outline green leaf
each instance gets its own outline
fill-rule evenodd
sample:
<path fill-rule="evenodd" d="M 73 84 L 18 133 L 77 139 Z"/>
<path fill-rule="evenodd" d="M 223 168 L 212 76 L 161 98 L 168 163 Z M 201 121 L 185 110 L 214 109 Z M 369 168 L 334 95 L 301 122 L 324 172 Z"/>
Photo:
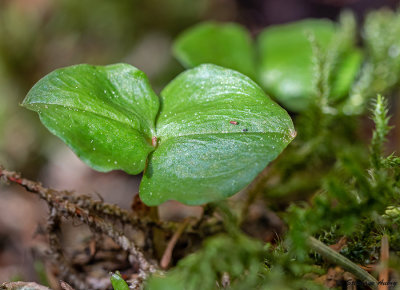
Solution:
<path fill-rule="evenodd" d="M 314 77 L 312 57 L 312 47 L 307 35 L 313 35 L 318 44 L 323 51 L 328 47 L 335 32 L 335 26 L 331 21 L 325 20 L 320 20 L 310 19 L 288 24 L 273 26 L 266 29 L 261 33 L 258 39 L 258 46 L 260 57 L 259 79 L 266 92 L 271 94 L 288 109 L 295 111 L 301 111 L 307 108 L 311 97 L 314 95 L 312 83 Z"/>
<path fill-rule="evenodd" d="M 129 287 L 125 280 L 121 277 L 120 273 L 117 271 L 116 273 L 112 273 L 110 277 L 110 280 L 112 284 L 113 289 L 116 290 L 129 290 Z"/>
<path fill-rule="evenodd" d="M 332 84 L 331 99 L 335 100 L 344 97 L 348 93 L 351 86 L 360 68 L 363 59 L 361 51 L 354 49 L 356 50 L 351 50 L 346 53 L 340 58 L 335 70 L 333 77 L 331 81 Z"/>
<path fill-rule="evenodd" d="M 250 183 L 260 171 L 281 152 L 294 137 L 295 133 L 292 122 L 287 112 L 270 99 L 257 84 L 247 77 L 235 71 L 212 65 L 202 65 L 194 69 L 184 72 L 171 82 L 161 93 L 161 109 L 157 122 L 157 134 L 159 141 L 157 150 L 152 153 L 140 187 L 140 197 L 147 205 L 156 205 L 170 199 L 177 200 L 187 204 L 200 204 L 225 198 L 233 195 Z"/>
<path fill-rule="evenodd" d="M 54 134 L 60 138 L 85 162 L 98 171 L 109 171 L 115 169 L 121 169 L 131 174 L 137 174 L 144 170 L 148 154 L 154 150 L 151 140 L 155 133 L 155 120 L 159 107 L 159 100 L 152 90 L 144 73 L 129 65 L 123 64 L 104 66 L 92 66 L 84 64 L 59 69 L 49 74 L 42 79 L 31 89 L 23 103 L 24 106 L 39 113 L 42 123 Z"/>
<path fill-rule="evenodd" d="M 177 200 L 187 204 L 199 204 L 225 198 L 234 194 L 251 182 L 258 173 L 285 148 L 295 135 L 291 119 L 285 111 L 267 97 L 260 87 L 247 77 L 235 71 L 214 65 L 203 65 L 182 74 L 170 83 L 162 93 L 160 112 L 158 98 L 151 89 L 146 76 L 140 71 L 128 65 L 119 64 L 104 67 L 85 65 L 78 65 L 54 71 L 38 82 L 27 95 L 23 106 L 38 112 L 42 122 L 48 129 L 72 148 L 81 159 L 95 169 L 103 171 L 122 169 L 133 175 L 145 170 L 140 190 L 140 196 L 147 205 L 157 205 L 167 200 Z M 154 120 L 158 114 L 157 125 Z"/>
<path fill-rule="evenodd" d="M 309 37 L 314 36 L 317 43 L 324 53 L 332 46 L 339 31 L 338 26 L 330 20 L 309 19 L 288 24 L 273 26 L 266 29 L 259 35 L 257 43 L 257 60 L 256 50 L 247 31 L 241 26 L 231 23 L 226 24 L 213 22 L 206 22 L 192 27 L 179 36 L 175 42 L 173 51 L 177 59 L 186 67 L 191 68 L 204 63 L 210 63 L 237 70 L 259 82 L 265 90 L 280 102 L 287 108 L 293 111 L 303 111 L 308 108 L 311 99 L 315 94 L 313 84 L 315 77 L 313 58 L 313 51 Z M 350 43 L 340 43 L 343 48 L 334 67 L 335 71 L 331 80 L 331 91 L 332 99 L 336 100 L 346 95 L 359 69 L 362 60 L 360 52 L 353 48 L 352 37 L 349 38 Z"/>
<path fill-rule="evenodd" d="M 231 23 L 226 23 L 206 22 L 193 27 L 184 32 L 174 43 L 173 51 L 175 56 L 185 67 L 190 68 L 206 63 L 211 63 L 236 70 L 254 79 L 256 74 L 255 63 L 255 54 L 251 38 L 247 30 L 243 27 L 237 24 Z"/>

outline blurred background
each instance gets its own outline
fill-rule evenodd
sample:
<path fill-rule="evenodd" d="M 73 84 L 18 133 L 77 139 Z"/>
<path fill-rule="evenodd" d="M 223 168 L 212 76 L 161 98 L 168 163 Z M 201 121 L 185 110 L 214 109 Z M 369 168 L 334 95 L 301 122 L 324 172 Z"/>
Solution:
<path fill-rule="evenodd" d="M 195 23 L 206 20 L 232 21 L 245 25 L 254 36 L 267 25 L 283 23 L 310 17 L 336 19 L 342 9 L 352 9 L 360 22 L 367 11 L 385 6 L 395 10 L 400 1 L 392 0 L 232 0 L 75 0 L 0 0 L 0 165 L 10 170 L 22 172 L 25 177 L 40 181 L 46 186 L 86 193 L 97 193 L 107 201 L 129 208 L 129 203 L 137 192 L 140 177 L 129 176 L 121 172 L 97 173 L 84 164 L 60 141 L 49 133 L 40 123 L 36 114 L 19 106 L 29 89 L 42 77 L 56 68 L 79 63 L 104 64 L 126 62 L 144 71 L 149 77 L 154 89 L 158 92 L 183 69 L 172 56 L 170 50 L 173 39 L 181 32 Z M 37 234 L 37 225 L 45 221 L 47 209 L 38 199 L 16 187 L 0 185 L 0 282 L 14 280 L 39 281 L 43 264 L 37 261 L 35 251 L 30 249 L 44 247 L 43 238 Z M 170 208 L 178 205 L 169 203 L 161 208 L 161 213 L 172 219 Z M 179 211 L 180 216 L 192 211 L 186 208 Z"/>

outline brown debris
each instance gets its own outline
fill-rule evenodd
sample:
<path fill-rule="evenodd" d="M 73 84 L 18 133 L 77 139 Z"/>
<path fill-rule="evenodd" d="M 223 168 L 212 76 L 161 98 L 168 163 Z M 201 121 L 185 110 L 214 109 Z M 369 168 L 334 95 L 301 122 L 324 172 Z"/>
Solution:
<path fill-rule="evenodd" d="M 344 272 L 346 273 L 343 273 L 343 278 L 346 283 L 346 289 L 349 290 L 357 290 L 357 283 L 356 279 L 354 275 L 348 272 Z"/>
<path fill-rule="evenodd" d="M 156 271 L 156 265 L 146 259 L 143 253 L 116 225 L 119 220 L 131 222 L 135 225 L 140 225 L 139 220 L 131 216 L 128 212 L 123 210 L 116 206 L 94 201 L 89 196 L 83 196 L 75 197 L 69 192 L 65 191 L 61 192 L 43 187 L 40 183 L 28 180 L 23 178 L 17 173 L 5 170 L 0 167 L 0 178 L 21 185 L 27 190 L 37 195 L 42 199 L 46 201 L 50 208 L 50 215 L 48 223 L 49 244 L 53 255 L 57 261 L 60 275 L 67 281 L 73 281 L 74 287 L 78 289 L 88 289 L 87 281 L 72 268 L 70 264 L 65 258 L 59 243 L 59 229 L 61 217 L 78 220 L 83 223 L 88 225 L 91 230 L 96 233 L 101 233 L 109 237 L 124 250 L 128 252 L 131 256 L 130 260 L 138 266 L 138 279 L 137 284 L 141 284 L 148 274 Z M 106 220 L 110 217 L 114 219 Z"/>
<path fill-rule="evenodd" d="M 337 243 L 329 246 L 329 247 L 337 252 L 340 252 L 343 247 L 346 246 L 347 242 L 347 238 L 348 237 L 345 236 L 341 237 Z"/>
<path fill-rule="evenodd" d="M 172 255 L 173 250 L 178 240 L 188 225 L 190 221 L 191 220 L 187 218 L 179 227 L 170 240 L 164 253 L 160 263 L 161 268 L 166 269 L 169 265 L 171 261 Z"/>
<path fill-rule="evenodd" d="M 60 285 L 63 290 L 74 290 L 69 284 L 63 281 L 60 281 Z"/>
<path fill-rule="evenodd" d="M 43 286 L 33 282 L 7 282 L 0 285 L 0 289 L 13 290 L 27 289 L 32 290 L 51 290 L 50 288 Z"/>
<path fill-rule="evenodd" d="M 329 268 L 327 273 L 325 279 L 324 285 L 329 288 L 333 288 L 338 286 L 342 280 L 343 278 L 343 274 L 344 270 L 339 267 L 334 267 L 336 268 Z"/>
<path fill-rule="evenodd" d="M 382 239 L 381 240 L 381 250 L 380 261 L 382 268 L 382 269 L 379 274 L 379 281 L 385 282 L 389 282 L 389 271 L 388 267 L 389 253 L 389 243 L 387 235 L 383 235 Z M 378 284 L 378 290 L 385 290 L 389 289 L 389 286 L 384 283 L 380 284 Z"/>
<path fill-rule="evenodd" d="M 45 286 L 38 284 L 34 282 L 25 282 L 20 281 L 16 282 L 6 282 L 1 285 L 0 284 L 0 289 L 13 290 L 51 290 L 51 289 Z M 69 284 L 63 281 L 60 281 L 60 286 L 62 290 L 75 290 Z"/>

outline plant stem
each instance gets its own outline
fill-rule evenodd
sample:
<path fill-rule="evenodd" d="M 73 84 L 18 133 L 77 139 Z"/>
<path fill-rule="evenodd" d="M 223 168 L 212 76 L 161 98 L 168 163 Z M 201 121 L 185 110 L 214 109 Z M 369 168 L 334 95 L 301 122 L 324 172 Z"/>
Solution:
<path fill-rule="evenodd" d="M 245 220 L 248 214 L 249 210 L 249 209 L 252 204 L 257 198 L 258 195 L 262 192 L 263 188 L 265 188 L 267 180 L 269 179 L 270 175 L 270 170 L 271 169 L 267 168 L 262 172 L 257 177 L 245 190 L 247 197 L 247 198 L 242 209 L 240 219 L 240 224 Z"/>
<path fill-rule="evenodd" d="M 166 269 L 169 265 L 172 258 L 172 253 L 175 246 L 178 240 L 188 225 L 190 221 L 190 218 L 186 218 L 181 224 L 170 240 L 165 250 L 160 263 L 161 268 Z"/>
<path fill-rule="evenodd" d="M 342 255 L 332 249 L 323 243 L 313 237 L 309 237 L 307 242 L 309 247 L 316 252 L 331 262 L 336 264 L 340 266 L 345 270 L 351 273 L 365 284 L 372 289 L 377 289 L 378 285 L 378 281 L 374 277 L 354 263 Z"/>

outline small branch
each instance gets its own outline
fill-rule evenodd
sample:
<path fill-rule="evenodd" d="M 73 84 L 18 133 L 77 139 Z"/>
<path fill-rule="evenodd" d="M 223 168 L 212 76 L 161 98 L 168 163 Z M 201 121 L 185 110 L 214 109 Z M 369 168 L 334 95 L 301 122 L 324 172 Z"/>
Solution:
<path fill-rule="evenodd" d="M 119 221 L 120 222 L 129 224 L 129 225 L 138 227 L 142 229 L 151 226 L 161 227 L 160 223 L 155 222 L 155 220 L 148 216 L 144 215 L 140 216 L 136 214 L 132 214 L 126 210 L 121 208 L 116 205 L 106 203 L 102 201 L 94 201 L 90 196 L 84 195 L 80 195 L 74 196 L 70 195 L 68 201 L 75 203 L 79 206 L 88 210 Z"/>
<path fill-rule="evenodd" d="M 56 208 L 50 207 L 50 213 L 48 219 L 47 228 L 50 250 L 51 258 L 54 259 L 60 272 L 60 279 L 67 280 L 73 283 L 74 287 L 78 289 L 86 289 L 89 287 L 86 283 L 84 278 L 73 269 L 65 258 L 62 249 L 59 238 L 60 230 L 61 219 Z"/>
<path fill-rule="evenodd" d="M 330 247 L 330 248 L 337 252 L 341 252 L 339 251 L 346 245 L 347 241 L 347 240 L 346 236 L 344 236 L 339 239 L 339 240 L 336 244 L 328 246 Z"/>
<path fill-rule="evenodd" d="M 376 265 L 372 264 L 366 265 L 362 265 L 358 264 L 359 267 L 370 273 L 376 271 Z"/>
<path fill-rule="evenodd" d="M 351 273 L 357 278 L 363 282 L 368 284 L 371 289 L 377 289 L 378 285 L 378 281 L 374 277 L 364 270 L 357 265 L 352 262 L 348 259 L 313 237 L 309 237 L 307 242 L 310 248 L 331 262 L 338 265 L 347 271 Z"/>
<path fill-rule="evenodd" d="M 382 268 L 383 267 L 379 274 L 379 281 L 385 282 L 389 282 L 389 271 L 388 267 L 389 253 L 389 244 L 387 235 L 383 235 L 382 239 L 381 240 L 381 252 L 380 259 Z M 384 283 L 378 286 L 378 290 L 385 290 L 389 289 L 389 286 Z"/>
<path fill-rule="evenodd" d="M 79 207 L 90 211 L 119 221 L 119 222 L 126 223 L 141 228 L 152 226 L 161 227 L 161 225 L 149 217 L 141 215 L 142 216 L 135 215 L 124 209 L 122 209 L 116 205 L 93 200 L 90 196 L 82 194 L 76 195 L 69 191 L 57 191 L 53 189 L 48 189 L 44 187 L 39 183 L 22 178 L 20 174 L 3 169 L 0 165 L 0 176 L 11 182 L 16 183 L 24 187 L 29 191 L 37 194 L 44 200 L 48 201 L 48 192 L 54 197 L 57 197 L 62 200 L 66 200 L 77 205 Z"/>
<path fill-rule="evenodd" d="M 51 290 L 51 289 L 42 285 L 40 285 L 34 282 L 6 282 L 0 285 L 0 289 L 10 290 L 17 289 L 21 289 L 40 290 Z"/>
<path fill-rule="evenodd" d="M 166 269 L 170 263 L 172 257 L 172 253 L 175 246 L 178 240 L 188 225 L 190 221 L 189 217 L 182 222 L 182 223 L 172 237 L 169 242 L 165 250 L 162 258 L 160 264 L 161 268 Z"/>
<path fill-rule="evenodd" d="M 63 281 L 60 281 L 60 287 L 64 290 L 74 290 L 69 284 Z"/>
<path fill-rule="evenodd" d="M 135 244 L 128 239 L 122 232 L 114 228 L 113 223 L 109 222 L 98 216 L 86 208 L 88 204 L 81 204 L 86 207 L 82 207 L 71 201 L 77 201 L 69 195 L 50 189 L 44 187 L 39 183 L 23 178 L 18 173 L 5 170 L 0 167 L 0 178 L 4 178 L 8 181 L 21 185 L 28 191 L 38 195 L 41 198 L 47 202 L 50 207 L 55 209 L 59 215 L 69 218 L 77 218 L 88 225 L 93 230 L 96 232 L 100 232 L 110 237 L 123 249 L 136 258 L 139 263 L 139 276 L 143 279 L 147 276 L 146 272 L 155 272 L 156 268 L 153 264 L 149 263 L 145 258 L 142 252 L 137 248 Z"/>

